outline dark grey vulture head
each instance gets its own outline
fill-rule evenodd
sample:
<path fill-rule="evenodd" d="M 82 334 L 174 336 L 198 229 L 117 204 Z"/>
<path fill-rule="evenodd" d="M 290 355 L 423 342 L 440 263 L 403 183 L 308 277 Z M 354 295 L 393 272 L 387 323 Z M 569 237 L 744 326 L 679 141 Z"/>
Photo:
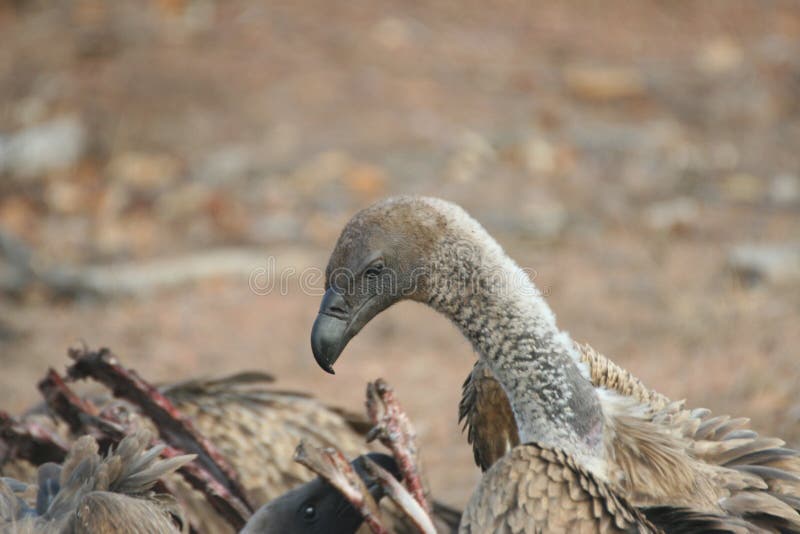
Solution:
<path fill-rule="evenodd" d="M 450 273 L 439 271 L 438 267 L 452 262 L 442 261 L 441 254 L 471 252 L 463 249 L 459 243 L 448 243 L 448 239 L 460 237 L 472 225 L 478 225 L 459 206 L 437 199 L 403 196 L 383 200 L 357 213 L 347 224 L 337 242 L 326 269 L 325 292 L 311 335 L 312 350 L 319 365 L 328 372 L 333 373 L 333 365 L 348 342 L 376 315 L 398 301 L 408 299 L 424 302 L 430 301 L 435 280 L 447 278 Z M 462 240 L 466 248 L 470 247 L 469 240 Z"/>
<path fill-rule="evenodd" d="M 271 501 L 257 510 L 240 533 L 249 534 L 354 534 L 364 520 L 358 511 L 344 498 L 340 492 L 326 481 L 319 477 Z M 363 462 L 364 456 L 360 456 L 351 463 L 357 473 L 364 481 L 369 492 L 377 503 L 383 496 L 383 490 L 376 481 L 368 475 Z M 401 476 L 395 460 L 389 455 L 378 453 L 370 453 L 365 455 L 389 472 L 399 480 Z"/>

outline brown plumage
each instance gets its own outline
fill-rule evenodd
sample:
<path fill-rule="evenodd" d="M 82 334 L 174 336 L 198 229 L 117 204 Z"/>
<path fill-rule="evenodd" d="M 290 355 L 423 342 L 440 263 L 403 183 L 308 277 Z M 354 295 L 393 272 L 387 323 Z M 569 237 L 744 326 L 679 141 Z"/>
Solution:
<path fill-rule="evenodd" d="M 468 443 L 472 445 L 476 463 L 485 472 L 491 465 L 520 442 L 516 424 L 508 398 L 484 360 L 478 360 L 464 382 L 462 390 L 462 398 L 459 405 L 459 419 L 467 432 Z M 672 402 L 667 397 L 646 387 L 640 380 L 629 372 L 587 345 L 578 346 L 582 360 L 588 367 L 593 386 L 615 391 L 621 395 L 631 397 L 656 409 L 664 408 Z"/>
<path fill-rule="evenodd" d="M 556 317 L 533 282 L 478 222 L 454 204 L 435 198 L 403 196 L 382 200 L 354 215 L 344 228 L 326 266 L 326 291 L 311 332 L 311 349 L 320 367 L 330 373 L 349 341 L 376 316 L 403 299 L 423 302 L 452 321 L 469 341 L 508 398 L 510 410 L 503 406 L 494 418 L 490 408 L 498 405 L 499 388 L 488 383 L 480 367 L 465 388 L 465 417 L 478 462 L 485 468 L 514 443 L 513 419 L 519 440 L 544 450 L 561 451 L 577 471 L 587 473 L 631 505 L 654 512 L 653 518 L 690 529 L 688 519 L 707 518 L 724 522 L 729 530 L 747 528 L 800 533 L 800 469 L 797 451 L 786 449 L 780 439 L 759 438 L 742 419 L 718 418 L 703 410 L 690 411 L 649 390 L 620 368 L 579 346 L 557 325 Z M 510 484 L 507 503 L 489 512 L 509 516 L 511 510 L 533 514 L 523 492 L 517 495 Z M 477 507 L 490 506 L 476 498 L 465 514 L 473 518 Z M 491 484 L 491 468 L 480 484 Z M 506 521 L 502 528 L 513 530 Z"/>
<path fill-rule="evenodd" d="M 612 486 L 581 465 L 570 455 L 560 450 L 545 448 L 533 443 L 517 445 L 500 459 L 485 473 L 464 513 L 460 527 L 461 534 L 475 534 L 487 532 L 500 532 L 508 534 L 538 534 L 548 532 L 607 533 L 637 533 L 707 534 L 712 533 L 744 534 L 753 531 L 747 523 L 737 519 L 677 506 L 636 507 Z"/>
<path fill-rule="evenodd" d="M 608 389 L 648 407 L 652 416 L 644 423 L 639 417 L 615 417 L 615 440 L 612 446 L 615 480 L 603 489 L 639 507 L 667 506 L 710 510 L 706 516 L 719 530 L 738 531 L 759 528 L 783 532 L 799 530 L 797 511 L 800 507 L 800 462 L 795 451 L 783 448 L 783 441 L 775 438 L 761 438 L 749 428 L 748 420 L 713 415 L 705 409 L 691 411 L 646 386 L 636 377 L 587 345 L 579 346 L 582 361 L 587 364 L 593 385 Z M 504 466 L 494 485 L 500 484 L 509 470 L 527 471 L 532 457 L 539 458 L 543 450 L 535 445 L 519 446 L 516 426 L 507 397 L 486 366 L 479 362 L 465 381 L 460 413 L 478 465 L 485 471 L 501 459 Z M 559 451 L 545 451 L 553 462 L 566 469 L 576 469 L 574 461 Z M 659 508 L 647 513 L 656 524 L 674 521 Z M 572 476 L 585 476 L 576 470 Z"/>
<path fill-rule="evenodd" d="M 302 438 L 322 447 L 335 445 L 347 456 L 353 458 L 369 451 L 362 434 L 357 431 L 366 422 L 362 418 L 333 409 L 313 397 L 271 387 L 272 377 L 259 373 L 241 373 L 225 378 L 192 380 L 165 387 L 163 392 L 174 403 L 181 413 L 189 417 L 199 432 L 211 441 L 231 464 L 252 503 L 258 506 L 315 477 L 309 470 L 293 461 L 294 450 Z M 206 503 L 193 499 L 187 511 L 190 517 L 195 513 L 201 516 L 210 516 Z M 225 530 L 223 518 L 213 518 L 215 527 Z M 203 517 L 203 523 L 212 518 Z"/>
<path fill-rule="evenodd" d="M 221 378 L 190 380 L 163 386 L 161 390 L 180 412 L 190 418 L 196 429 L 216 446 L 235 471 L 251 502 L 257 507 L 282 495 L 291 489 L 314 478 L 315 474 L 293 460 L 294 450 L 302 439 L 319 447 L 335 446 L 351 459 L 371 451 L 364 438 L 371 425 L 365 417 L 334 408 L 306 394 L 283 390 L 273 386 L 274 380 L 270 375 L 258 372 L 244 372 Z M 188 485 L 179 474 L 173 474 L 166 478 L 166 483 L 176 498 L 190 524 L 202 526 L 204 532 L 229 533 L 234 531 L 227 521 L 210 507 L 203 496 Z M 154 430 L 149 420 L 141 417 L 133 406 L 124 401 L 105 399 L 103 409 L 112 411 L 131 426 L 144 426 Z M 30 469 L 19 462 L 10 462 L 0 468 L 1 472 L 20 478 L 30 477 Z M 414 532 L 387 502 L 388 521 L 397 532 Z M 39 424 L 50 424 L 43 415 L 33 414 Z"/>
<path fill-rule="evenodd" d="M 461 533 L 474 534 L 494 532 L 514 533 L 543 532 L 592 532 L 611 533 L 628 532 L 649 533 L 658 531 L 641 512 L 621 498 L 603 482 L 598 480 L 588 471 L 582 468 L 568 455 L 560 451 L 541 448 L 533 443 L 516 447 L 496 462 L 486 474 L 471 499 L 475 506 L 468 506 L 461 523 Z"/>
<path fill-rule="evenodd" d="M 257 505 L 267 503 L 299 485 L 315 478 L 315 474 L 293 460 L 295 448 L 302 439 L 318 447 L 335 446 L 350 459 L 371 451 L 364 438 L 371 425 L 366 417 L 331 407 L 306 394 L 267 387 L 272 378 L 260 373 L 246 372 L 219 379 L 192 380 L 165 387 L 164 392 L 182 413 L 190 417 L 197 429 L 215 444 L 235 470 L 251 501 Z M 178 497 L 190 520 L 198 521 L 203 525 L 213 525 L 209 532 L 231 532 L 230 527 L 207 506 L 203 499 L 180 481 L 176 482 L 181 488 Z M 386 502 L 387 522 L 394 532 L 403 533 L 415 532 L 401 512 Z M 453 521 L 444 512 L 436 518 L 445 529 L 453 527 Z M 439 506 L 443 510 L 450 513 L 449 507 Z M 368 532 L 365 526 L 360 531 Z"/>
<path fill-rule="evenodd" d="M 193 459 L 192 455 L 180 456 L 162 461 L 159 456 L 163 446 L 147 449 L 151 436 L 148 431 L 139 431 L 124 438 L 117 448 L 104 457 L 98 453 L 98 444 L 91 436 L 85 436 L 75 441 L 62 465 L 46 464 L 40 467 L 38 473 L 38 488 L 8 479 L 0 481 L 0 524 L 3 532 L 19 533 L 48 532 L 105 534 L 117 533 L 130 534 L 181 531 L 173 515 L 180 519 L 179 508 L 170 496 L 154 494 L 151 490 L 157 481 Z"/>
<path fill-rule="evenodd" d="M 507 396 L 483 360 L 478 360 L 462 386 L 462 398 L 459 404 L 459 422 L 463 424 L 467 434 L 468 443 L 472 445 L 475 461 L 482 471 L 488 470 L 492 465 L 520 442 L 516 424 Z"/>

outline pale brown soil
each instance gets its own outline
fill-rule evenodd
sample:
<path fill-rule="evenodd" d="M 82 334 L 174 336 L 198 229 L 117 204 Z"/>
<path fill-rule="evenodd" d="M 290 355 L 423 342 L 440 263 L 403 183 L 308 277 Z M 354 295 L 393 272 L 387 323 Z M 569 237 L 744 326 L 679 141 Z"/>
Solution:
<path fill-rule="evenodd" d="M 280 258 L 291 250 L 298 268 L 324 265 L 339 229 L 353 211 L 384 195 L 401 192 L 435 194 L 459 202 L 478 217 L 521 265 L 532 268 L 564 328 L 631 370 L 653 388 L 694 405 L 753 419 L 754 428 L 800 444 L 800 283 L 794 278 L 748 284 L 732 274 L 726 264 L 730 248 L 741 243 L 788 243 L 800 240 L 800 201 L 775 197 L 772 186 L 775 176 L 800 174 L 800 6 L 795 2 L 341 2 L 252 3 L 229 0 L 222 2 L 153 2 L 146 10 L 121 0 L 113 11 L 93 2 L 20 2 L 0 5 L 0 132 L 12 132 L 26 125 L 19 108 L 36 97 L 46 117 L 74 111 L 89 125 L 90 147 L 75 166 L 32 179 L 0 176 L 0 227 L 26 241 L 48 260 L 76 265 L 169 256 L 223 245 L 253 247 Z M 307 340 L 319 299 L 294 287 L 286 294 L 255 295 L 244 281 L 208 281 L 136 298 L 55 300 L 39 289 L 14 298 L 0 294 L 0 409 L 18 412 L 37 400 L 35 384 L 49 366 L 64 367 L 66 347 L 80 340 L 110 347 L 142 374 L 157 382 L 255 367 L 274 373 L 286 387 L 306 390 L 331 403 L 360 410 L 366 381 L 382 375 L 394 385 L 421 435 L 424 461 L 435 495 L 462 506 L 479 476 L 455 420 L 460 387 L 475 357 L 454 327 L 425 307 L 405 302 L 386 312 L 354 339 L 331 377 L 316 368 Z M 596 82 L 583 89 L 567 82 L 569 68 L 632 71 L 620 94 L 598 98 Z M 220 181 L 201 179 L 204 157 L 227 145 L 247 153 L 244 170 Z M 175 159 L 171 176 L 120 179 L 115 172 L 130 153 Z M 654 205 L 688 198 L 696 209 L 686 220 L 661 226 L 648 221 Z M 211 6 L 211 19 L 189 24 L 186 11 Z M 108 197 L 123 190 L 122 208 L 109 207 Z M 264 220 L 290 222 L 257 231 Z M 58 182 L 75 186 L 59 197 Z"/>

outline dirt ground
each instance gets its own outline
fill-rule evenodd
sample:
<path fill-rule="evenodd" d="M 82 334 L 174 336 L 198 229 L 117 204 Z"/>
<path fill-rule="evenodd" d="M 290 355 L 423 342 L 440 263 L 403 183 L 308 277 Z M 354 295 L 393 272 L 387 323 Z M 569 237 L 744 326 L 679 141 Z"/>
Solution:
<path fill-rule="evenodd" d="M 562 327 L 629 369 L 651 387 L 697 406 L 752 419 L 756 429 L 800 445 L 800 87 L 800 3 L 792 1 L 416 2 L 257 2 L 204 0 L 30 1 L 0 2 L 0 232 L 31 249 L 36 272 L 99 267 L 134 274 L 163 258 L 187 258 L 187 266 L 207 251 L 247 251 L 251 260 L 233 276 L 202 276 L 190 283 L 178 279 L 126 295 L 63 291 L 18 275 L 12 253 L 0 259 L 0 409 L 18 412 L 37 400 L 35 384 L 49 366 L 64 368 L 66 348 L 79 341 L 109 347 L 144 376 L 159 381 L 257 368 L 276 374 L 283 386 L 312 392 L 330 403 L 360 410 L 366 381 L 382 375 L 394 385 L 421 434 L 423 459 L 435 496 L 463 506 L 478 476 L 456 418 L 460 386 L 475 358 L 468 344 L 446 320 L 420 305 L 401 304 L 379 317 L 352 341 L 332 378 L 316 367 L 307 340 L 320 297 L 293 277 L 286 290 L 260 294 L 250 287 L 248 273 L 275 259 L 281 268 L 323 268 L 340 228 L 354 211 L 383 196 L 398 193 L 432 194 L 458 202 L 478 218 L 522 266 L 533 269 Z"/>

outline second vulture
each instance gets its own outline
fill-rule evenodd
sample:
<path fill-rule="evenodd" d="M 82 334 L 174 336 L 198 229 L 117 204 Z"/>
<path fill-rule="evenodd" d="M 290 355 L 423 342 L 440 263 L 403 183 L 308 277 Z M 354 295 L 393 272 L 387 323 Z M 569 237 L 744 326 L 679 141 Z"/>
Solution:
<path fill-rule="evenodd" d="M 189 418 L 196 429 L 216 447 L 230 464 L 244 489 L 250 502 L 259 505 L 269 502 L 314 479 L 315 475 L 308 469 L 293 460 L 295 448 L 302 439 L 317 447 L 335 447 L 351 459 L 371 451 L 363 438 L 371 425 L 366 418 L 327 405 L 309 395 L 272 387 L 272 376 L 258 372 L 244 372 L 216 379 L 194 379 L 165 386 L 160 389 L 183 415 Z M 225 519 L 211 508 L 203 496 L 192 488 L 177 474 L 168 474 L 168 483 L 189 524 L 200 528 L 204 532 L 226 533 L 234 531 Z M 138 414 L 133 406 L 124 401 L 106 399 L 101 402 L 102 410 L 112 410 L 119 419 L 135 419 L 130 426 L 150 426 L 149 420 Z M 36 477 L 35 469 L 26 461 L 14 460 L 0 463 L 0 475 L 30 481 Z M 393 530 L 399 533 L 416 532 L 399 510 L 389 505 L 387 521 Z M 455 526 L 450 508 L 437 503 L 437 519 L 445 532 Z M 39 408 L 25 416 L 37 425 L 53 425 L 53 419 Z M 315 492 L 313 484 L 299 491 L 304 495 L 325 495 L 325 500 L 337 497 L 334 491 Z M 59 428 L 58 433 L 66 433 L 66 428 Z M 327 519 L 331 514 L 320 514 Z"/>
<path fill-rule="evenodd" d="M 638 380 L 589 348 L 579 346 L 557 326 L 554 314 L 527 276 L 478 222 L 457 205 L 434 198 L 404 196 L 384 200 L 357 213 L 345 226 L 326 268 L 326 290 L 311 335 L 312 350 L 319 365 L 329 373 L 348 341 L 379 313 L 404 298 L 425 303 L 449 318 L 471 342 L 481 359 L 466 383 L 462 408 L 478 463 L 487 470 L 464 513 L 461 532 L 636 531 L 800 532 L 800 459 L 781 439 L 758 437 L 746 419 L 715 416 L 705 409 L 689 410 L 642 385 Z"/>

